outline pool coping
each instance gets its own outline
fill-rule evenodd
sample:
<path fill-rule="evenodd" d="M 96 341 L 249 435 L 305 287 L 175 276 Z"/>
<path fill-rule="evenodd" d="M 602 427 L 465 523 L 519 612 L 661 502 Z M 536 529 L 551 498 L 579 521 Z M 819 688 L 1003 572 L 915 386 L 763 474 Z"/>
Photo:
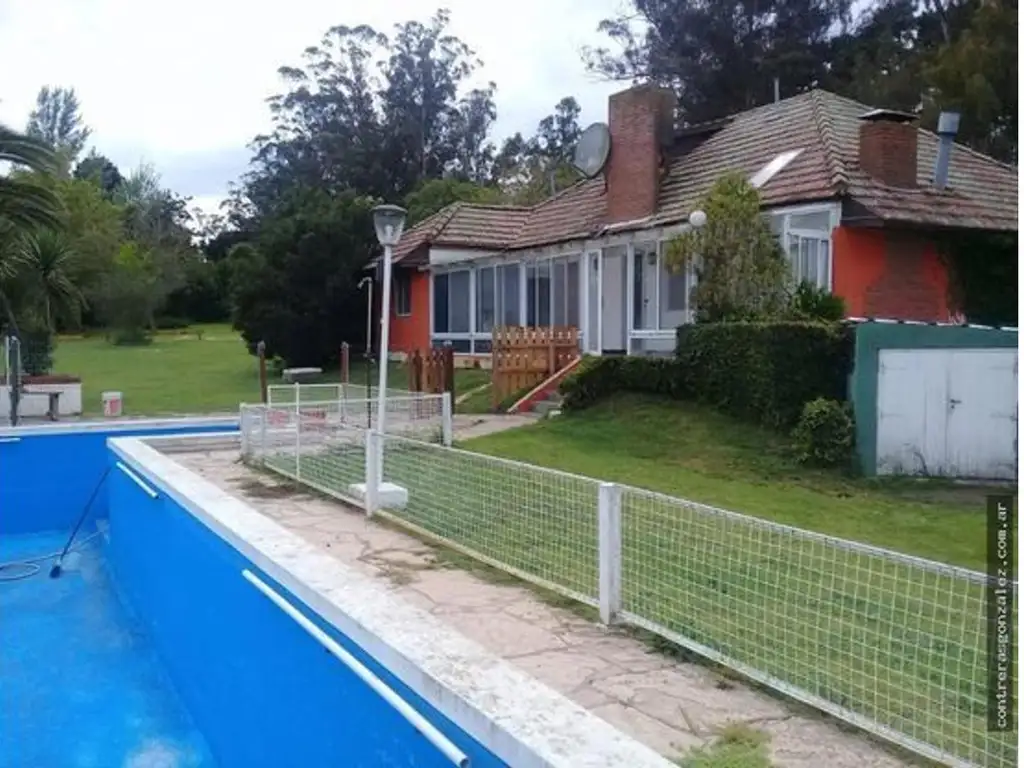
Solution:
<path fill-rule="evenodd" d="M 189 436 L 178 434 L 166 437 L 109 437 L 107 443 L 116 456 L 287 590 L 295 598 L 357 644 L 427 702 L 507 764 L 520 768 L 669 768 L 675 764 L 461 634 L 437 618 L 391 593 L 385 586 L 326 553 L 158 450 L 161 441 L 173 438 L 177 443 Z M 195 434 L 196 451 L 202 451 L 212 438 Z"/>
<path fill-rule="evenodd" d="M 134 431 L 142 429 L 162 429 L 178 427 L 200 428 L 222 426 L 228 431 L 238 431 L 239 416 L 183 416 L 175 417 L 124 419 L 113 419 L 102 421 L 83 421 L 50 423 L 0 427 L 0 437 L 18 437 L 89 432 L 109 432 Z"/>

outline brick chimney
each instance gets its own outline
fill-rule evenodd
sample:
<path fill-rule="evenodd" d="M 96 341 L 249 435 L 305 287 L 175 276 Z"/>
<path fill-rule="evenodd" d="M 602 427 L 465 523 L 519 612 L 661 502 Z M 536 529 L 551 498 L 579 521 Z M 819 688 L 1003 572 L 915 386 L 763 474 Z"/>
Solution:
<path fill-rule="evenodd" d="M 917 187 L 917 160 L 918 138 L 917 118 L 913 115 L 890 110 L 876 109 L 861 116 L 859 143 L 859 163 L 862 170 L 878 181 L 889 186 L 903 188 Z"/>
<path fill-rule="evenodd" d="M 669 146 L 673 134 L 676 97 L 672 91 L 651 85 L 641 85 L 612 95 L 609 99 L 609 131 L 611 139 L 611 151 L 606 169 L 607 195 L 607 224 L 637 220 L 652 215 L 656 210 L 660 183 L 663 151 Z"/>

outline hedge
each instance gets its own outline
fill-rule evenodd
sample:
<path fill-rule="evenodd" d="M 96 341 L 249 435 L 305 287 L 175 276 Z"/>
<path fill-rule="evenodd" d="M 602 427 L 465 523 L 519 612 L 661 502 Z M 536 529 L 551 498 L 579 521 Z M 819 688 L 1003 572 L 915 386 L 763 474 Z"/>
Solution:
<path fill-rule="evenodd" d="M 683 400 L 691 395 L 685 373 L 677 360 L 672 358 L 620 357 L 588 357 L 560 384 L 560 391 L 564 398 L 562 407 L 566 410 L 582 410 L 617 392 L 636 392 L 661 395 Z"/>
<path fill-rule="evenodd" d="M 845 402 L 853 355 L 853 329 L 837 323 L 795 322 L 742 322 L 687 325 L 678 329 L 676 357 L 671 359 L 639 357 L 606 357 L 586 359 L 561 385 L 565 410 L 581 410 L 617 392 L 640 392 L 702 402 L 741 419 L 777 429 L 791 429 L 799 420 L 805 403 L 820 398 Z"/>
<path fill-rule="evenodd" d="M 677 331 L 677 363 L 685 369 L 690 389 L 697 400 L 729 414 L 774 428 L 789 429 L 799 421 L 804 404 L 818 398 L 845 402 L 853 355 L 853 329 L 837 323 L 803 322 L 739 322 L 683 326 Z"/>

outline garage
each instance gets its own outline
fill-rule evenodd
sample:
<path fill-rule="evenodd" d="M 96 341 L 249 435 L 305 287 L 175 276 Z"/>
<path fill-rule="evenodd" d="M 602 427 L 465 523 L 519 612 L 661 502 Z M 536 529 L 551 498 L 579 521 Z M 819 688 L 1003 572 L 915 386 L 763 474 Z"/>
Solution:
<path fill-rule="evenodd" d="M 1016 329 L 876 322 L 863 324 L 857 329 L 855 363 L 851 393 L 856 418 L 858 453 L 865 474 L 930 476 L 986 480 L 1016 480 L 1017 474 L 1018 352 Z"/>

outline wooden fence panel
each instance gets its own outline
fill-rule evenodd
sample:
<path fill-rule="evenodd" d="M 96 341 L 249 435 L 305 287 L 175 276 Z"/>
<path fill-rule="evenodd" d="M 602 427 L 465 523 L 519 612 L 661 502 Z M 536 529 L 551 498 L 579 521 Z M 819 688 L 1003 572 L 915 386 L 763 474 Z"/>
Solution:
<path fill-rule="evenodd" d="M 493 329 L 492 338 L 492 401 L 495 409 L 505 400 L 525 390 L 531 389 L 573 361 L 580 354 L 578 328 L 570 326 L 543 327 L 506 326 Z"/>
<path fill-rule="evenodd" d="M 410 391 L 438 394 L 451 391 L 453 400 L 455 396 L 454 385 L 454 352 L 450 345 L 440 348 L 433 348 L 423 354 L 418 350 L 411 356 L 408 362 Z"/>

